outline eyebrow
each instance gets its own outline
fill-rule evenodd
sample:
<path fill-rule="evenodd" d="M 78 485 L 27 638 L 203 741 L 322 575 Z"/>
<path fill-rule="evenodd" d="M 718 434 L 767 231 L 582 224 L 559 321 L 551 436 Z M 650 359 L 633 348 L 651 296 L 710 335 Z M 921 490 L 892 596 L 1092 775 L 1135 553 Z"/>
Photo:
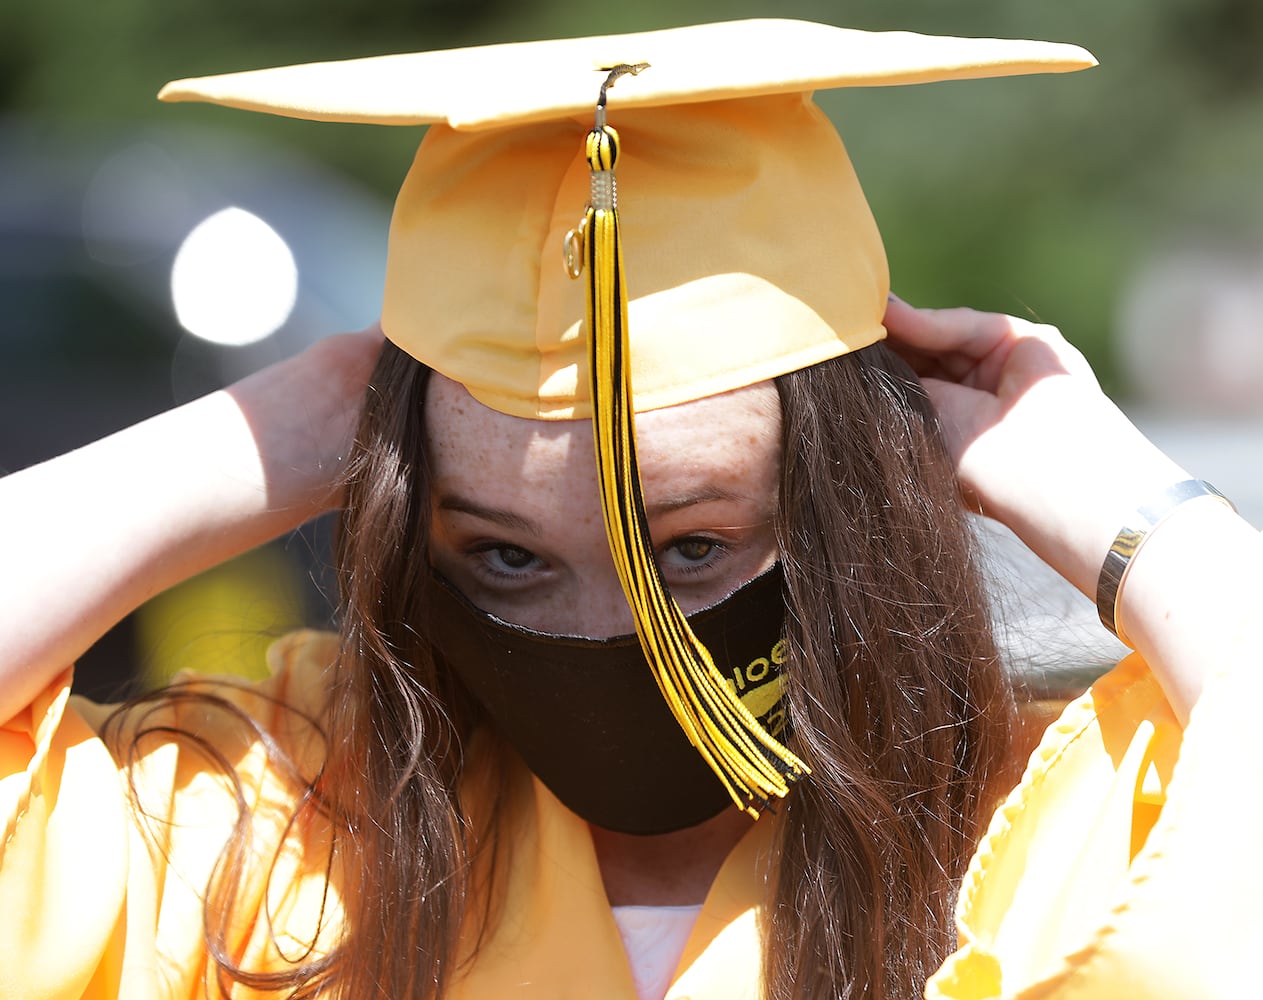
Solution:
<path fill-rule="evenodd" d="M 706 486 L 695 490 L 666 497 L 646 506 L 646 513 L 651 518 L 685 508 L 705 503 L 718 501 L 745 502 L 751 498 L 741 494 L 715 486 Z"/>
<path fill-rule="evenodd" d="M 537 522 L 507 510 L 485 506 L 461 495 L 448 493 L 439 497 L 437 505 L 440 510 L 461 513 L 538 537 L 543 533 Z M 712 486 L 667 497 L 647 506 L 646 514 L 651 518 L 700 504 L 719 501 L 741 502 L 750 499 L 744 495 L 717 487 Z"/>
<path fill-rule="evenodd" d="M 520 515 L 507 510 L 485 506 L 465 497 L 455 494 L 443 494 L 438 500 L 437 506 L 441 510 L 462 513 L 537 537 L 541 535 L 542 531 L 537 523 Z"/>

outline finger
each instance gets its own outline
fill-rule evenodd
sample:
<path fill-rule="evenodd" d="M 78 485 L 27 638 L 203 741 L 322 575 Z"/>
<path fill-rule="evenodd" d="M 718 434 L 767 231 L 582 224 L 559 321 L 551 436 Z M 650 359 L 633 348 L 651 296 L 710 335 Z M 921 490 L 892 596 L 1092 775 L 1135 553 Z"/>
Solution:
<path fill-rule="evenodd" d="M 934 309 L 913 307 L 892 294 L 889 300 L 885 320 L 887 329 L 893 339 L 917 349 L 938 354 L 957 352 L 976 358 L 984 357 L 997 342 L 1013 334 L 1012 318 L 965 308 Z"/>
<path fill-rule="evenodd" d="M 1099 388 L 1095 375 L 1084 356 L 1066 340 L 1051 326 L 1033 326 L 1004 349 L 1002 361 L 993 367 L 990 358 L 979 364 L 979 387 L 990 386 L 998 393 L 1015 392 L 1050 377 L 1069 376 Z"/>
<path fill-rule="evenodd" d="M 976 388 L 995 392 L 1010 363 L 1016 366 L 1009 376 L 1023 375 L 1027 378 L 1063 372 L 1096 380 L 1085 358 L 1055 327 L 997 313 L 986 313 L 964 308 L 935 310 L 914 308 L 893 296 L 886 317 L 892 345 L 905 354 L 915 353 L 933 360 L 920 362 L 919 374 L 948 378 Z"/>
<path fill-rule="evenodd" d="M 912 347 L 900 341 L 891 338 L 886 341 L 887 345 L 901 358 L 905 361 L 918 377 L 934 376 L 938 374 L 941 367 L 934 356 L 925 352 Z"/>
<path fill-rule="evenodd" d="M 978 363 L 977 359 L 956 351 L 937 352 L 916 347 L 903 340 L 890 337 L 887 341 L 888 346 L 906 362 L 919 377 L 934 377 L 954 381 L 965 381 Z"/>
<path fill-rule="evenodd" d="M 887 343 L 898 355 L 904 359 L 918 376 L 924 378 L 931 377 L 972 385 L 978 381 L 976 371 L 979 365 L 993 356 L 997 352 L 993 352 L 981 361 L 958 352 L 951 352 L 936 354 L 914 348 L 903 342 L 892 339 Z"/>
<path fill-rule="evenodd" d="M 926 377 L 922 383 L 936 411 L 949 453 L 955 463 L 959 463 L 964 452 L 977 437 L 997 422 L 1001 408 L 993 395 L 952 381 Z"/>

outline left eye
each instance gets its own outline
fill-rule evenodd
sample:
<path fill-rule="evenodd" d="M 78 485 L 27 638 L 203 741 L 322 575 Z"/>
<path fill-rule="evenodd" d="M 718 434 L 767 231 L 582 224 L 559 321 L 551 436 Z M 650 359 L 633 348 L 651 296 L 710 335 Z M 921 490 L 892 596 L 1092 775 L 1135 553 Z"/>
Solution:
<path fill-rule="evenodd" d="M 729 553 L 721 540 L 703 536 L 684 536 L 670 542 L 660 551 L 659 564 L 662 570 L 673 583 L 689 582 L 697 584 L 719 571 Z"/>
<path fill-rule="evenodd" d="M 516 546 L 501 546 L 492 550 L 501 563 L 512 569 L 523 569 L 530 565 L 534 562 L 536 557 L 529 550 Z"/>
<path fill-rule="evenodd" d="M 699 539 L 685 539 L 675 543 L 672 547 L 676 553 L 686 561 L 695 562 L 703 560 L 709 556 L 716 546 L 712 540 L 697 538 Z"/>

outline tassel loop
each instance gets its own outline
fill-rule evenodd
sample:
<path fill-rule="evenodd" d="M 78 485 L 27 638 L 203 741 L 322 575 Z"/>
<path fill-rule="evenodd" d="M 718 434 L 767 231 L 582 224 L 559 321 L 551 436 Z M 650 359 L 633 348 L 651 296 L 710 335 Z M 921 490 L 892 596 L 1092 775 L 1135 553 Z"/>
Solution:
<path fill-rule="evenodd" d="M 622 76 L 629 75 L 635 76 L 649 67 L 650 63 L 644 62 L 634 64 L 621 63 L 606 67 L 607 76 L 600 89 L 596 110 L 596 128 L 603 128 L 606 123 L 607 92 Z"/>

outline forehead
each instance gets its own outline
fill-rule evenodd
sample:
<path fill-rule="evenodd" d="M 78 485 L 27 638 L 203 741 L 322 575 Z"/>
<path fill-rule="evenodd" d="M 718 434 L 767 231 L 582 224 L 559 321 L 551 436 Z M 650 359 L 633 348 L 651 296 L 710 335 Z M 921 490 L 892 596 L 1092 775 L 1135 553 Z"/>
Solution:
<path fill-rule="evenodd" d="M 591 426 L 588 420 L 542 421 L 506 415 L 477 402 L 460 384 L 434 372 L 427 397 L 425 418 L 427 442 L 437 488 L 519 499 L 525 491 L 575 490 L 596 497 L 596 470 Z M 639 466 L 647 501 L 667 490 L 704 486 L 707 478 L 775 480 L 779 470 L 781 420 L 778 392 L 769 380 L 715 396 L 636 414 L 636 442 Z"/>

